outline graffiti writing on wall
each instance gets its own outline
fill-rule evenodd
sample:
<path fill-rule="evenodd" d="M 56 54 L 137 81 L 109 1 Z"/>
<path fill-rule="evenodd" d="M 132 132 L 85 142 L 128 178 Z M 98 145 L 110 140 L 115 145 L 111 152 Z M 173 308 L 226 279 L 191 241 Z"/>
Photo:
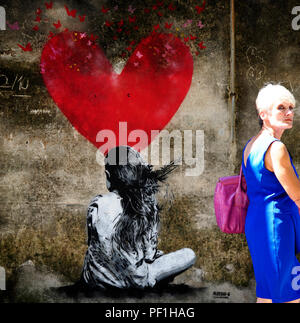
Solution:
<path fill-rule="evenodd" d="M 22 75 L 16 74 L 12 82 L 11 83 L 8 76 L 4 74 L 0 74 L 0 96 L 4 97 L 8 95 L 8 96 L 19 97 L 32 97 L 29 95 L 23 93 L 28 90 L 30 83 L 30 82 L 28 78 L 26 78 Z"/>
<path fill-rule="evenodd" d="M 266 73 L 266 68 L 263 56 L 264 52 L 265 51 L 260 51 L 255 47 L 251 46 L 247 49 L 246 54 L 246 56 L 249 66 L 247 70 L 246 75 L 247 80 L 257 88 L 260 88 L 260 83 Z"/>

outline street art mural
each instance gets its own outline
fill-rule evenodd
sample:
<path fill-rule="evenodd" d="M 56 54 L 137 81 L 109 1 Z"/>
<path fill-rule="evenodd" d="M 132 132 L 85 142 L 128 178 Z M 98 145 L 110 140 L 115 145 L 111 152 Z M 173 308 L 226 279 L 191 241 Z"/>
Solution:
<path fill-rule="evenodd" d="M 80 283 L 90 288 L 142 288 L 153 287 L 163 281 L 171 281 L 170 276 L 174 277 L 190 267 L 195 261 L 194 252 L 190 249 L 182 249 L 167 255 L 162 255 L 161 251 L 157 250 L 159 221 L 158 207 L 155 201 L 159 181 L 164 181 L 172 166 L 153 172 L 150 165 L 145 165 L 141 160 L 137 151 L 121 144 L 127 144 L 127 134 L 118 133 L 120 121 L 127 123 L 127 131 L 143 131 L 149 139 L 140 138 L 137 142 L 128 143 L 142 150 L 148 146 L 154 138 L 152 131 L 156 128 L 159 132 L 171 119 L 178 109 L 190 88 L 193 71 L 193 59 L 189 49 L 178 37 L 155 30 L 132 49 L 135 41 L 130 42 L 132 47 L 128 51 L 132 53 L 120 74 L 116 73 L 103 51 L 95 42 L 95 36 L 90 37 L 84 32 L 65 30 L 56 35 L 52 34 L 42 51 L 40 67 L 46 87 L 54 101 L 78 132 L 98 148 L 106 156 L 105 165 L 110 194 L 94 198 L 90 204 L 87 217 L 88 239 L 88 248 Z M 110 133 L 116 134 L 115 139 L 104 144 L 98 140 L 98 132 L 105 130 Z M 116 152 L 120 161 L 125 154 L 125 164 L 111 163 L 112 157 Z M 71 11 L 65 6 L 67 15 L 76 18 L 76 9 Z M 128 16 L 129 23 L 136 22 L 136 16 Z M 58 31 L 62 26 L 59 20 L 54 26 Z M 110 28 L 113 24 L 106 21 L 105 25 Z M 129 5 L 129 13 L 136 11 Z M 123 27 L 124 19 L 117 24 Z M 129 159 L 136 155 L 134 162 Z M 49 3 L 45 8 L 52 9 Z M 101 8 L 104 14 L 108 9 Z M 191 19 L 184 27 L 192 23 Z M 79 16 L 81 22 L 85 20 Z"/>
<path fill-rule="evenodd" d="M 257 126 L 253 95 L 266 81 L 278 81 L 293 89 L 296 99 L 300 88 L 298 72 L 291 72 L 298 63 L 297 28 L 292 27 L 294 0 L 269 3 L 235 1 L 235 13 L 231 6 L 232 1 L 200 0 L 99 1 L 87 0 L 24 1 L 14 0 L 0 2 L 0 176 L 1 180 L 0 217 L 0 267 L 4 268 L 1 281 L 4 301 L 53 301 L 61 296 L 31 291 L 38 286 L 62 291 L 91 290 L 117 290 L 117 294 L 124 291 L 121 301 L 137 289 L 149 302 L 227 302 L 255 300 L 252 264 L 244 235 L 224 235 L 216 225 L 213 201 L 214 191 L 218 178 L 236 174 L 240 165 L 241 149 Z M 297 168 L 298 132 L 294 130 L 288 138 Z M 236 48 L 232 43 L 233 15 L 236 20 Z M 234 75 L 237 88 L 231 88 Z M 98 294 L 91 294 L 96 302 Z M 181 294 L 187 285 L 188 292 Z M 235 56 L 236 66 L 231 65 Z"/>
<path fill-rule="evenodd" d="M 97 34 L 86 29 L 85 25 L 91 17 L 69 4 L 51 1 L 38 5 L 31 14 L 31 22 L 7 22 L 7 27 L 13 31 L 30 28 L 31 35 L 26 42 L 17 42 L 18 52 L 28 56 L 40 53 L 39 71 L 49 95 L 76 131 L 99 150 L 104 158 L 107 188 L 111 193 L 96 196 L 88 206 L 87 225 L 88 246 L 79 283 L 84 288 L 98 289 L 117 288 L 135 288 L 142 289 L 166 284 L 195 263 L 196 255 L 189 247 L 165 254 L 157 248 L 160 224 L 160 207 L 156 198 L 161 183 L 165 183 L 167 177 L 176 167 L 174 160 L 156 170 L 141 157 L 140 152 L 149 146 L 172 119 L 180 107 L 190 89 L 194 70 L 194 60 L 205 47 L 199 36 L 191 32 L 192 27 L 200 32 L 204 25 L 199 18 L 207 3 L 195 4 L 192 15 L 194 19 L 187 19 L 179 25 L 172 20 L 172 15 L 177 9 L 177 4 L 172 2 L 154 2 L 150 4 L 112 3 L 103 4 L 97 14 L 103 22 L 101 28 L 110 39 L 104 46 L 114 48 L 119 40 L 126 38 L 127 46 L 113 57 L 102 48 L 103 42 L 101 31 Z M 31 83 L 22 76 L 17 75 L 11 90 L 18 85 L 22 98 L 31 98 L 26 92 Z M 154 15 L 161 23 L 151 24 L 141 33 L 139 29 L 144 28 L 143 19 L 151 20 Z M 123 65 L 117 68 L 115 61 L 116 56 L 122 59 Z M 4 86 L 9 87 L 9 78 L 3 73 Z M 126 155 L 126 162 L 120 164 L 121 159 Z M 117 157 L 117 162 L 112 164 L 113 156 Z M 126 125 L 126 132 L 119 126 Z"/>

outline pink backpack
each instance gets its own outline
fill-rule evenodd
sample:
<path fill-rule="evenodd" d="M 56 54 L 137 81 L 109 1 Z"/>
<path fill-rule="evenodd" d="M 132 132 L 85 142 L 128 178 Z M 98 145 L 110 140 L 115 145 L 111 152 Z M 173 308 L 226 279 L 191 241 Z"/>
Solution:
<path fill-rule="evenodd" d="M 239 175 L 232 176 L 219 178 L 218 182 L 215 189 L 214 200 L 214 205 L 217 223 L 222 232 L 229 233 L 244 233 L 245 221 L 247 210 L 249 203 L 247 192 L 247 187 L 245 178 L 242 172 L 242 166 Z"/>

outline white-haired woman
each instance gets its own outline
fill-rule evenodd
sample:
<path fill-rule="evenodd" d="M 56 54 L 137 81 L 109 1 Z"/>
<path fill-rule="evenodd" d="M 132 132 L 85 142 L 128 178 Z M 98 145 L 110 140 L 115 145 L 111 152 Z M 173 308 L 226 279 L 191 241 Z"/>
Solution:
<path fill-rule="evenodd" d="M 300 205 L 300 182 L 290 155 L 286 147 L 280 140 L 285 130 L 292 128 L 294 115 L 295 97 L 283 86 L 269 84 L 259 91 L 256 101 L 256 106 L 260 121 L 261 129 L 257 135 L 249 140 L 243 151 L 243 171 L 247 184 L 247 193 L 250 201 L 245 224 L 245 233 L 253 264 L 256 282 L 256 290 L 257 302 L 299 302 L 300 296 L 300 284 L 298 287 L 298 270 L 300 265 L 295 255 L 300 251 L 300 217 L 298 209 Z"/>

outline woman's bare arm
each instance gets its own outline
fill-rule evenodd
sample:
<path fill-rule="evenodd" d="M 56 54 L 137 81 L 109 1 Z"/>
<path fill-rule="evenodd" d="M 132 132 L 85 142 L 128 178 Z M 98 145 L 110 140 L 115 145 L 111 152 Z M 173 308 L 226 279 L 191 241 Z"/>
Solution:
<path fill-rule="evenodd" d="M 300 182 L 296 175 L 291 163 L 288 151 L 283 143 L 277 141 L 272 144 L 267 152 L 265 160 L 266 167 L 271 169 L 275 174 L 278 180 L 281 184 L 291 199 L 297 204 L 298 208 L 300 208 Z"/>

